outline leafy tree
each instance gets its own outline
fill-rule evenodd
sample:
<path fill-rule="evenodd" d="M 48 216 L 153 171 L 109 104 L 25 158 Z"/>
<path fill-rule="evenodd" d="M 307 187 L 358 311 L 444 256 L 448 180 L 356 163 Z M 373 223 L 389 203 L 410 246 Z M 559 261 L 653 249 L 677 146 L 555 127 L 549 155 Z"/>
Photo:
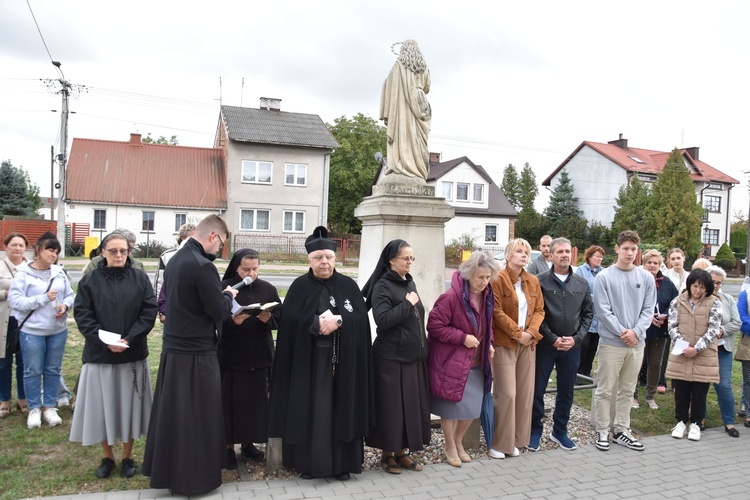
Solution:
<path fill-rule="evenodd" d="M 567 170 L 563 169 L 560 173 L 560 177 L 558 182 L 553 189 L 551 195 L 548 207 L 545 209 L 545 214 L 552 228 L 568 219 L 581 219 L 582 212 L 578 207 L 578 199 L 575 195 L 574 187 L 571 183 Z"/>
<path fill-rule="evenodd" d="M 515 229 L 514 233 L 516 238 L 525 238 L 535 249 L 542 235 L 549 234 L 549 224 L 547 218 L 540 214 L 532 207 L 522 209 L 519 214 L 518 218 L 515 223 Z"/>
<path fill-rule="evenodd" d="M 664 244 L 669 248 L 678 247 L 684 250 L 687 256 L 693 258 L 699 255 L 702 248 L 700 232 L 703 209 L 696 199 L 695 187 L 680 150 L 675 148 L 669 156 L 662 172 L 658 176 L 653 185 L 649 206 L 645 214 L 649 227 L 653 228 L 653 239 Z"/>
<path fill-rule="evenodd" d="M 151 137 L 151 133 L 148 133 L 146 138 L 142 138 L 142 143 L 153 144 L 166 145 L 175 146 L 179 144 L 178 140 L 176 135 L 172 135 L 170 139 L 166 139 L 165 136 L 159 136 L 159 138 L 155 140 Z"/>
<path fill-rule="evenodd" d="M 350 119 L 344 116 L 334 120 L 334 125 L 326 124 L 340 145 L 331 156 L 330 171 L 328 221 L 330 227 L 334 232 L 353 233 L 361 233 L 361 221 L 354 216 L 354 210 L 364 197 L 371 193 L 371 186 L 378 168 L 378 163 L 374 158 L 376 152 L 386 152 L 386 128 L 380 125 L 372 118 L 359 113 Z"/>
<path fill-rule="evenodd" d="M 644 215 L 650 205 L 651 193 L 649 185 L 640 180 L 635 174 L 631 179 L 628 185 L 621 187 L 619 191 L 615 206 L 615 213 L 612 225 L 612 233 L 616 235 L 625 230 L 633 230 L 637 232 L 643 241 L 650 241 L 653 233 Z"/>
<path fill-rule="evenodd" d="M 11 160 L 4 160 L 0 166 L 0 219 L 7 215 L 30 216 L 36 216 L 37 211 L 41 205 L 41 199 L 39 195 L 39 187 L 31 182 L 28 172 L 22 167 L 17 167 L 13 166 Z"/>
<path fill-rule="evenodd" d="M 518 202 L 522 211 L 530 209 L 534 209 L 534 203 L 538 194 L 538 187 L 534 173 L 528 162 L 523 167 L 520 178 L 520 192 Z"/>
<path fill-rule="evenodd" d="M 500 187 L 506 197 L 513 207 L 518 211 L 521 207 L 520 203 L 521 191 L 521 183 L 517 170 L 513 164 L 508 164 L 508 166 L 504 168 L 502 180 Z"/>

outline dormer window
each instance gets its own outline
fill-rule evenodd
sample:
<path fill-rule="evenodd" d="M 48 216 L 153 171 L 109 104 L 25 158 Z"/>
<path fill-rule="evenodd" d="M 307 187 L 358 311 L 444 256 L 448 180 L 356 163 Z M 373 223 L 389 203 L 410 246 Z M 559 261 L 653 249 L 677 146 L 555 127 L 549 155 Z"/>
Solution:
<path fill-rule="evenodd" d="M 627 157 L 629 158 L 637 163 L 642 164 L 646 164 L 646 162 L 635 156 L 631 156 L 633 155 Z"/>
<path fill-rule="evenodd" d="M 483 202 L 484 185 L 482 184 L 474 184 L 473 189 L 473 202 L 477 202 L 479 203 Z"/>

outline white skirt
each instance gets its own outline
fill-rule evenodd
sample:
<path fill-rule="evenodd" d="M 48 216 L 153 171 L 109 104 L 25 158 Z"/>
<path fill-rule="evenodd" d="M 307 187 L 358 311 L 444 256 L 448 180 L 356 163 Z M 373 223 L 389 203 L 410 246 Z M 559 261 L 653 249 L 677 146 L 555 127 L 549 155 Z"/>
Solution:
<path fill-rule="evenodd" d="M 140 361 L 118 364 L 85 363 L 82 368 L 77 393 L 76 406 L 71 427 L 70 441 L 80 442 L 85 446 L 106 442 L 113 446 L 117 440 L 124 442 L 146 435 L 151 411 L 152 399 L 150 376 L 147 359 Z"/>

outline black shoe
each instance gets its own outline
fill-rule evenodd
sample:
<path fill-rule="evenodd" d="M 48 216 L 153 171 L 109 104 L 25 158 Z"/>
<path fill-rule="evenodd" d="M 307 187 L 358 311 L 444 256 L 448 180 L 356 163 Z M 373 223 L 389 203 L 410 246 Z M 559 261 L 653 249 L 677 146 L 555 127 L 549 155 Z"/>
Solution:
<path fill-rule="evenodd" d="M 739 437 L 739 433 L 737 429 L 733 427 L 734 428 L 729 428 L 726 426 L 725 425 L 725 430 L 728 435 L 735 438 Z"/>
<path fill-rule="evenodd" d="M 737 413 L 737 416 L 741 417 L 745 417 L 746 415 L 746 413 L 744 409 L 740 409 Z"/>
<path fill-rule="evenodd" d="M 698 425 L 701 432 L 705 431 L 705 421 L 701 421 Z"/>
<path fill-rule="evenodd" d="M 103 458 L 99 467 L 96 472 L 96 477 L 100 479 L 109 477 L 111 473 L 115 467 L 115 461 L 105 456 L 105 458 Z"/>
<path fill-rule="evenodd" d="M 346 481 L 351 479 L 351 478 L 350 474 L 345 472 L 346 473 L 337 474 L 333 475 L 334 478 L 340 481 Z"/>
<path fill-rule="evenodd" d="M 264 452 L 261 451 L 256 448 L 252 442 L 248 444 L 243 444 L 241 447 L 241 455 L 244 457 L 256 462 L 264 461 L 265 456 Z"/>
<path fill-rule="evenodd" d="M 132 458 L 122 458 L 121 469 L 120 475 L 124 478 L 130 478 L 134 476 L 136 472 L 136 466 Z"/>
<path fill-rule="evenodd" d="M 305 473 L 301 474 L 300 473 L 300 478 L 306 480 L 312 480 L 313 478 L 314 477 L 310 474 Z"/>
<path fill-rule="evenodd" d="M 238 465 L 234 449 L 233 448 L 230 448 L 226 449 L 227 460 L 227 464 L 225 468 L 228 470 L 236 470 Z"/>

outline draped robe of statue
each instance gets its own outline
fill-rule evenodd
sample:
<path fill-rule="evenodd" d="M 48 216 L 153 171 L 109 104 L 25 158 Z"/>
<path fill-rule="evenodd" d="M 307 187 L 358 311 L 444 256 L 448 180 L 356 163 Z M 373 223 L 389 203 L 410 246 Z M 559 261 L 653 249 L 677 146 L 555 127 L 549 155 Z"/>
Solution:
<path fill-rule="evenodd" d="M 385 170 L 385 175 L 396 173 L 411 177 L 426 179 L 429 167 L 428 137 L 431 125 L 431 107 L 426 97 L 430 89 L 430 76 L 429 69 L 425 68 L 424 72 L 416 73 L 397 60 L 384 83 L 381 99 L 380 118 L 387 125 L 387 164 Z"/>

